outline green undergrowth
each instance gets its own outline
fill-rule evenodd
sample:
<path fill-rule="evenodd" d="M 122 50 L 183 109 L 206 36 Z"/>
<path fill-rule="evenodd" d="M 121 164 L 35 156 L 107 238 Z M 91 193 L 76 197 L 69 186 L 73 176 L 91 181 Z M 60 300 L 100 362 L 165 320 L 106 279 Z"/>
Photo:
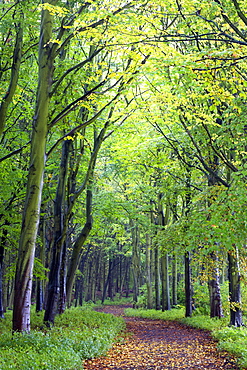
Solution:
<path fill-rule="evenodd" d="M 109 298 L 105 299 L 103 305 L 106 306 L 117 306 L 124 305 L 133 304 L 133 298 L 132 296 L 128 297 L 120 297 L 119 293 L 118 295 L 117 293 L 113 300 Z M 102 304 L 101 300 L 99 300 L 96 302 L 96 306 L 101 306 Z"/>
<path fill-rule="evenodd" d="M 194 315 L 190 318 L 184 318 L 185 308 L 178 308 L 163 312 L 154 310 L 136 309 L 129 308 L 125 310 L 126 316 L 132 316 L 153 319 L 172 320 L 176 320 L 193 327 L 210 331 L 212 335 L 212 337 L 218 341 L 218 349 L 221 351 L 226 351 L 235 356 L 238 360 L 239 366 L 243 369 L 247 369 L 247 327 L 236 328 L 234 327 L 229 327 L 229 315 L 221 319 L 215 318 L 211 318 L 205 315 Z"/>
<path fill-rule="evenodd" d="M 6 318 L 0 320 L 0 370 L 16 369 L 25 370 L 76 370 L 83 369 L 83 360 L 99 356 L 106 353 L 111 346 L 116 336 L 124 327 L 124 323 L 123 319 L 109 314 L 95 312 L 88 308 L 77 307 L 67 310 L 63 315 L 57 316 L 54 328 L 48 329 L 42 325 L 43 315 L 32 314 L 32 326 L 37 329 L 32 330 L 30 334 L 23 334 L 17 333 L 12 336 L 11 331 L 11 317 L 10 313 L 6 313 Z"/>
<path fill-rule="evenodd" d="M 181 319 L 183 318 L 185 314 L 185 310 L 184 308 L 179 306 L 178 308 L 167 311 L 161 312 L 163 311 L 158 311 L 154 309 L 148 309 L 150 310 L 144 309 L 137 309 L 129 308 L 125 309 L 125 314 L 126 316 L 137 317 L 147 318 L 151 319 L 172 320 L 176 320 Z"/>

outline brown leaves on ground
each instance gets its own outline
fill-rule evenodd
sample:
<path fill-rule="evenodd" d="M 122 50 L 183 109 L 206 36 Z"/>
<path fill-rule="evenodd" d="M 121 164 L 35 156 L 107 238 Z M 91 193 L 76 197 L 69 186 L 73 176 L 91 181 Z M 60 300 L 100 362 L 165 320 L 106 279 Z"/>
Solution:
<path fill-rule="evenodd" d="M 107 356 L 96 359 L 87 360 L 84 365 L 84 370 L 145 370 L 177 370 L 175 369 L 192 370 L 208 369 L 215 370 L 237 370 L 236 361 L 226 353 L 219 353 L 216 348 L 217 344 L 210 336 L 208 332 L 188 327 L 180 323 L 176 322 L 124 317 L 127 325 L 127 334 L 124 340 L 115 344 L 112 349 L 108 352 Z M 123 313 L 123 307 L 107 306 L 101 310 L 119 315 Z"/>

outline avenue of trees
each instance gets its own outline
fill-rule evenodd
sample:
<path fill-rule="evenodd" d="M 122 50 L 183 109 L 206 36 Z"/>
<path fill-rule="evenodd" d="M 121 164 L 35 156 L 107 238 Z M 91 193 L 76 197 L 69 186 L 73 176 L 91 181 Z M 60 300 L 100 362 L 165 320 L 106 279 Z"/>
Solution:
<path fill-rule="evenodd" d="M 114 1 L 110 0 L 68 1 L 49 1 L 38 4 L 25 1 L 1 1 L 0 30 L 0 132 L 1 136 L 0 269 L 0 318 L 7 308 L 13 309 L 13 331 L 30 331 L 30 307 L 35 303 L 37 312 L 44 310 L 44 323 L 49 326 L 54 324 L 55 314 L 62 314 L 66 307 L 88 301 L 133 295 L 134 305 L 144 304 L 148 308 L 167 310 L 179 303 L 186 306 L 186 316 L 190 316 L 197 303 L 194 297 L 194 285 L 202 286 L 208 297 L 211 317 L 221 317 L 230 311 L 230 325 L 241 326 L 246 297 L 241 292 L 245 285 L 246 255 L 247 126 L 246 121 L 247 76 L 246 72 L 247 44 L 247 0 L 233 0 L 152 0 Z M 228 306 L 222 303 L 221 288 L 226 281 L 229 287 Z"/>

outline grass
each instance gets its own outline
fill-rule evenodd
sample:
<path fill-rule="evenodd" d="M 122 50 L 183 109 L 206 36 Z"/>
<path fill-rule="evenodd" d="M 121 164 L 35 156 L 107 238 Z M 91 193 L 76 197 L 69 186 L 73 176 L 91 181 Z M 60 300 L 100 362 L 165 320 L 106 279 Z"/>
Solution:
<path fill-rule="evenodd" d="M 106 353 L 111 346 L 118 333 L 123 329 L 124 325 L 123 319 L 109 314 L 95 312 L 88 308 L 77 307 L 66 310 L 64 314 L 56 317 L 55 326 L 51 329 L 44 328 L 42 323 L 43 319 L 43 315 L 32 313 L 32 330 L 30 334 L 23 334 L 17 333 L 12 336 L 11 331 L 11 313 L 8 312 L 5 319 L 0 319 L 0 350 L 1 354 L 0 361 L 0 370 L 16 369 L 25 370 L 76 370 L 83 369 L 83 360 L 99 356 Z M 43 327 L 42 330 L 37 328 Z"/>
<path fill-rule="evenodd" d="M 178 307 L 178 308 L 171 310 L 163 312 L 161 311 L 157 311 L 154 309 L 148 309 L 150 310 L 142 309 L 137 309 L 129 308 L 125 309 L 125 312 L 126 316 L 139 317 L 152 319 L 171 320 L 176 320 L 181 319 L 185 316 L 185 311 L 184 307 Z"/>
<path fill-rule="evenodd" d="M 184 318 L 184 308 L 178 308 L 163 312 L 154 310 L 136 309 L 131 309 L 129 308 L 124 311 L 127 316 L 132 316 L 153 319 L 172 320 L 176 320 L 193 327 L 210 331 L 212 335 L 218 342 L 218 349 L 226 351 L 236 357 L 241 368 L 246 369 L 247 367 L 247 328 L 245 327 L 237 328 L 228 326 L 230 320 L 228 316 L 221 319 L 215 318 L 211 318 L 206 315 L 194 315 L 190 318 Z"/>

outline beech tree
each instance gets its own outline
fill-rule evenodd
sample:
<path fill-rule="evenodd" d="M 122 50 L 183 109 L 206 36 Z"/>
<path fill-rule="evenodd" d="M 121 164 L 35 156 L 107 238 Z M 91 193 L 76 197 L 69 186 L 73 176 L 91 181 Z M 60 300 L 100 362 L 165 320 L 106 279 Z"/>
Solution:
<path fill-rule="evenodd" d="M 87 121 L 82 123 L 79 127 L 85 127 L 97 119 L 101 113 L 117 99 L 125 86 L 133 80 L 139 65 L 144 64 L 147 56 L 142 56 L 132 63 L 134 52 L 130 51 L 127 56 L 126 66 L 122 72 L 111 74 L 109 70 L 99 70 L 103 75 L 102 79 L 78 98 L 67 104 L 67 106 L 58 113 L 53 110 L 52 99 L 56 105 L 63 88 L 67 90 L 71 82 L 67 78 L 69 74 L 82 68 L 105 47 L 105 42 L 99 35 L 104 34 L 104 27 L 111 29 L 109 25 L 109 18 L 101 4 L 99 4 L 99 12 L 100 20 L 96 21 L 90 19 L 93 8 L 89 2 L 79 8 L 73 8 L 74 15 L 67 17 L 68 9 L 59 7 L 56 3 L 45 3 L 41 6 L 42 10 L 40 34 L 38 64 L 39 68 L 39 83 L 37 89 L 36 107 L 34 117 L 31 144 L 31 152 L 25 204 L 23 215 L 23 219 L 16 275 L 15 295 L 13 317 L 13 330 L 24 331 L 30 331 L 30 300 L 35 244 L 38 226 L 41 200 L 46 148 L 47 131 L 52 132 L 53 127 L 62 119 L 70 113 L 74 111 L 78 104 L 86 100 L 95 92 L 100 92 L 102 86 L 106 86 L 105 93 L 119 86 L 114 96 L 98 106 L 98 111 Z M 95 45 L 94 52 L 84 61 L 78 63 L 66 70 L 61 71 L 59 64 L 63 59 L 63 54 L 69 54 L 68 48 L 76 38 L 90 29 L 94 31 L 91 35 L 86 33 L 85 41 L 93 37 Z M 131 2 L 119 7 L 109 8 L 110 13 L 113 17 L 130 6 Z M 58 27 L 57 38 L 53 39 L 54 31 L 53 22 L 55 27 Z M 62 22 L 52 20 L 55 16 L 62 16 Z M 82 14 L 85 18 L 86 24 L 79 19 Z M 58 63 L 58 75 L 55 69 L 55 63 Z M 76 32 L 70 32 L 70 28 L 75 28 Z M 53 302 L 51 296 L 48 301 Z M 69 137 L 72 132 L 66 133 Z M 78 131 L 78 126 L 73 132 Z M 95 33 L 96 28 L 100 29 Z M 51 321 L 46 317 L 45 320 Z M 66 78 L 68 84 L 66 87 Z M 66 58 L 64 64 L 66 65 Z"/>

